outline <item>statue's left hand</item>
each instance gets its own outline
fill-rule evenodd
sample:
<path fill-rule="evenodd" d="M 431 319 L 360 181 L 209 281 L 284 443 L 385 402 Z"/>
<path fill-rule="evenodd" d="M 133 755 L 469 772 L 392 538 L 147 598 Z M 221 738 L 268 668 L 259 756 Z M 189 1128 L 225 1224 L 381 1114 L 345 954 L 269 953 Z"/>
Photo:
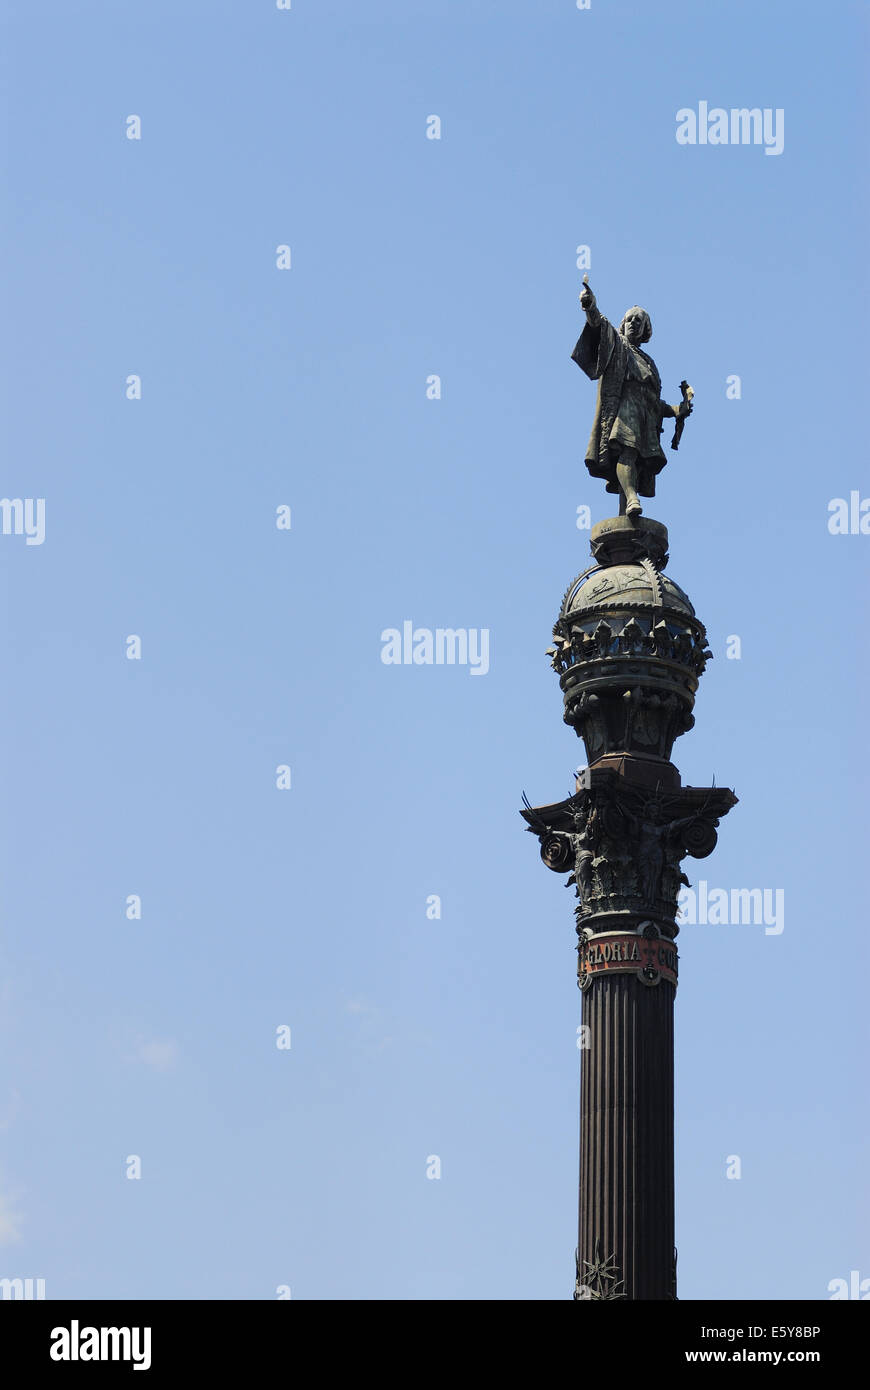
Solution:
<path fill-rule="evenodd" d="M 693 403 L 690 401 L 682 401 L 678 406 L 674 407 L 674 414 L 676 419 L 681 419 L 685 418 L 693 412 Z"/>

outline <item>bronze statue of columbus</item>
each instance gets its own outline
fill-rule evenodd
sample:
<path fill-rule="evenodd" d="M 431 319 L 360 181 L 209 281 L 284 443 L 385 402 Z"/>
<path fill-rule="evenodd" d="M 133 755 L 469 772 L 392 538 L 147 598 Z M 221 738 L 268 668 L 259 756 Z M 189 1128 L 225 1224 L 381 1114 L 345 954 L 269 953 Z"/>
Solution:
<path fill-rule="evenodd" d="M 683 402 L 673 406 L 661 399 L 661 381 L 656 365 L 640 345 L 649 341 L 653 332 L 649 314 L 636 304 L 626 311 L 618 330 L 600 313 L 586 274 L 579 302 L 586 315 L 586 324 L 571 357 L 590 379 L 599 381 L 596 411 L 585 460 L 590 475 L 606 479 L 606 491 L 620 494 L 619 515 L 638 516 L 643 512 L 639 496 L 655 496 L 655 478 L 667 462 L 659 441 L 664 419 L 672 417 L 678 422 L 672 447 L 677 449 L 683 421 L 692 411 L 692 389 L 683 381 Z"/>

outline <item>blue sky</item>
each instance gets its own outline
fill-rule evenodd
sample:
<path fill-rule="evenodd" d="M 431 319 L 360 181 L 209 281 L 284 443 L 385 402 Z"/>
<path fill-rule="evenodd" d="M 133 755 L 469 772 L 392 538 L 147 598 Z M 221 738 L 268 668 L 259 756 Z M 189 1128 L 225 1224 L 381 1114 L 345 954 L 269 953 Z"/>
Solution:
<path fill-rule="evenodd" d="M 32 3 L 4 3 L 3 496 L 46 499 L 44 544 L 1 535 L 5 747 L 0 864 L 0 1277 L 45 1277 L 47 1297 L 271 1299 L 286 1284 L 295 1298 L 570 1298 L 575 1238 L 580 1006 L 571 897 L 543 867 L 517 809 L 566 796 L 583 748 L 562 721 L 559 685 L 544 653 L 565 587 L 588 562 L 576 507 L 609 516 L 613 501 L 582 466 L 595 390 L 569 359 L 581 326 L 576 246 L 588 245 L 598 304 L 616 322 L 633 302 L 648 308 L 666 397 L 688 376 L 697 408 L 647 510 L 670 528 L 671 575 L 690 593 L 716 656 L 700 684 L 695 729 L 674 748 L 685 782 L 730 784 L 739 797 L 712 859 L 688 865 L 692 882 L 785 891 L 783 934 L 750 925 L 684 927 L 677 1006 L 677 1230 L 681 1298 L 827 1298 L 831 1279 L 870 1275 L 866 1212 L 857 1210 L 865 1167 L 867 536 L 829 533 L 830 500 L 870 495 L 863 416 L 866 297 L 866 7 L 592 1 L 586 12 L 569 0 L 298 0 L 284 13 L 271 0 Z M 784 149 L 677 145 L 675 112 L 699 104 L 784 110 Z M 403 624 L 489 630 L 491 669 L 383 664 L 381 632 Z M 142 920 L 126 920 L 127 895 L 142 895 Z M 141 636 L 142 660 L 126 659 L 128 635 Z"/>

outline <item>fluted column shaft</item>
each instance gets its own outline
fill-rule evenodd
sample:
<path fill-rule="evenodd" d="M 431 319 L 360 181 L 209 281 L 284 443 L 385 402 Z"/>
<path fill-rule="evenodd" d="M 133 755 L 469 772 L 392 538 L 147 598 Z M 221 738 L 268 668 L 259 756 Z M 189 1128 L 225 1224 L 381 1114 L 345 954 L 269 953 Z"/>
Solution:
<path fill-rule="evenodd" d="M 636 1300 L 662 1300 L 675 1297 L 674 1246 L 674 1058 L 673 1031 L 674 987 L 664 979 L 651 988 L 635 975 L 617 974 L 597 978 L 583 995 L 584 1042 L 581 1070 L 578 1278 L 581 1298 L 615 1297 Z"/>

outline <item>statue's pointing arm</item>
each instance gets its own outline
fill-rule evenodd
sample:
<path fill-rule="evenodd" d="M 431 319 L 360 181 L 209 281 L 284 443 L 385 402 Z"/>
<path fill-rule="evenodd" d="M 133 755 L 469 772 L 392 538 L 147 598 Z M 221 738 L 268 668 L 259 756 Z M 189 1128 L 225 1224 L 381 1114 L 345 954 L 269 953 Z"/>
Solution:
<path fill-rule="evenodd" d="M 586 325 L 572 353 L 572 358 L 586 375 L 594 380 L 601 376 L 606 367 L 612 349 L 615 331 L 598 309 L 595 297 L 588 284 L 585 284 L 580 296 L 580 304 L 586 315 Z"/>
<path fill-rule="evenodd" d="M 597 329 L 601 323 L 602 315 L 598 309 L 595 297 L 588 285 L 584 285 L 583 290 L 580 295 L 580 303 L 581 307 L 585 312 L 588 326 L 592 329 Z"/>

